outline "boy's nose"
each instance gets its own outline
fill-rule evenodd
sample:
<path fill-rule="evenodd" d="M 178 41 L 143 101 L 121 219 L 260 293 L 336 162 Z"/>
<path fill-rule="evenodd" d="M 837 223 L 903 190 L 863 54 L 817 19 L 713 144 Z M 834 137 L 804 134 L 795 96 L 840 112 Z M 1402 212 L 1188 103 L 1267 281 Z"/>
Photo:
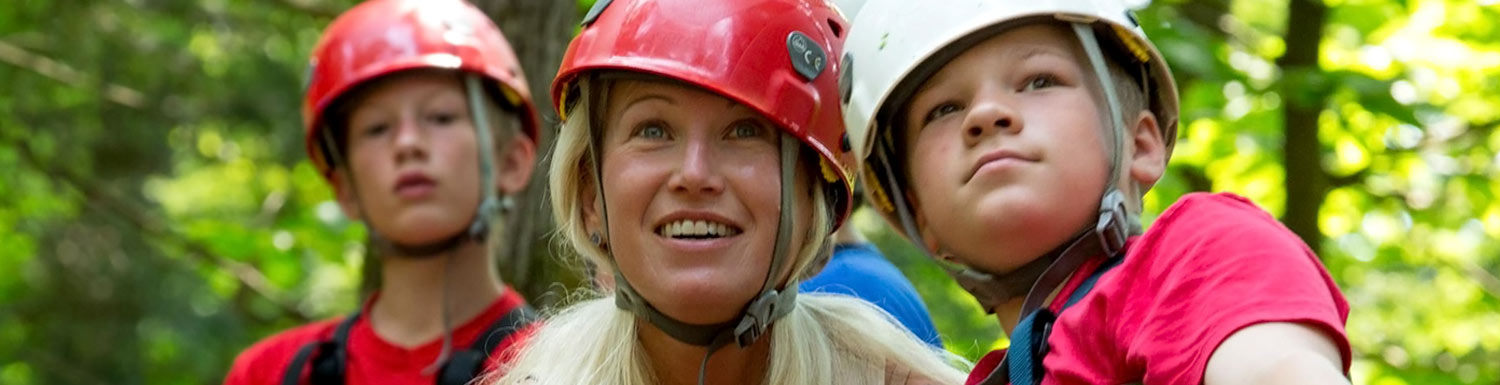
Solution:
<path fill-rule="evenodd" d="M 712 147 L 706 144 L 696 141 L 691 141 L 685 145 L 681 163 L 677 170 L 668 181 L 670 190 L 678 193 L 695 194 L 713 194 L 723 191 L 724 181 L 715 166 Z"/>
<path fill-rule="evenodd" d="M 971 146 L 975 145 L 991 136 L 1004 132 L 1013 134 L 1020 131 L 1022 123 L 1018 114 L 1007 104 L 996 101 L 988 101 L 975 104 L 969 111 L 963 123 L 964 131 L 964 137 L 966 144 Z"/>
<path fill-rule="evenodd" d="M 408 159 L 425 157 L 426 151 L 427 138 L 424 131 L 415 119 L 402 118 L 394 128 L 395 132 L 395 155 L 397 161 L 410 160 Z"/>

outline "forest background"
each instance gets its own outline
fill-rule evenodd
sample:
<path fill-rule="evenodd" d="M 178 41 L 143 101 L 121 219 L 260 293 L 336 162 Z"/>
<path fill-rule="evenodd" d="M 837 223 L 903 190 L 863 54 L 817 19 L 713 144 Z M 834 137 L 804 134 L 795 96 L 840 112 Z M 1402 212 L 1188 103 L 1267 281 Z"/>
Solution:
<path fill-rule="evenodd" d="M 6 0 L 0 8 L 0 230 L 0 384 L 217 384 L 237 352 L 259 338 L 303 322 L 340 315 L 356 307 L 377 261 L 365 258 L 365 228 L 344 218 L 304 154 L 298 110 L 307 57 L 322 28 L 353 2 L 346 0 Z M 1174 68 L 1182 93 L 1182 131 L 1168 174 L 1145 199 L 1148 221 L 1183 194 L 1196 191 L 1235 191 L 1262 205 L 1316 249 L 1351 304 L 1348 334 L 1354 349 L 1353 381 L 1357 384 L 1500 384 L 1500 131 L 1500 7 L 1495 0 L 1158 0 L 1140 9 L 1139 20 Z M 852 221 L 914 280 L 950 350 L 972 359 L 1006 342 L 994 323 L 931 263 L 892 233 L 879 216 L 862 209 Z M 576 25 L 593 1 L 475 0 L 505 31 L 520 55 L 534 94 L 543 95 Z M 534 182 L 523 207 L 522 240 L 497 253 L 505 280 L 540 305 L 554 304 L 583 281 L 571 266 L 560 265 L 540 184 Z M 541 113 L 552 124 L 557 120 L 543 100 Z"/>

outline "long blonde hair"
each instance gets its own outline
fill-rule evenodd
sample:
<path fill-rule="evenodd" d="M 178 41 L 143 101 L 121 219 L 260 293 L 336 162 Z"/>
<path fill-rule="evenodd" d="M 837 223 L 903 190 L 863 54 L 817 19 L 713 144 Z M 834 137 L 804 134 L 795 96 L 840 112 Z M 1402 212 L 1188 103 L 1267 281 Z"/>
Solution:
<path fill-rule="evenodd" d="M 912 377 L 947 384 L 962 383 L 963 375 L 955 365 L 965 365 L 958 357 L 922 342 L 885 312 L 864 300 L 841 295 L 801 293 L 793 310 L 771 326 L 767 384 L 815 384 L 883 382 L 885 371 L 906 372 Z M 638 339 L 636 315 L 616 307 L 613 292 L 602 292 L 552 314 L 533 335 L 500 377 L 488 379 L 494 384 L 656 384 L 651 362 Z M 561 236 L 579 256 L 604 269 L 613 269 L 605 251 L 592 242 L 584 223 L 584 213 L 580 198 L 584 188 L 593 189 L 594 171 L 589 152 L 590 129 L 589 98 L 586 93 L 563 123 L 551 161 L 549 178 L 554 218 Z M 816 187 L 811 192 L 813 213 L 807 241 L 795 255 L 792 277 L 801 278 L 811 274 L 809 267 L 829 250 L 831 219 L 823 194 Z M 585 93 L 590 91 L 588 84 L 580 85 Z"/>

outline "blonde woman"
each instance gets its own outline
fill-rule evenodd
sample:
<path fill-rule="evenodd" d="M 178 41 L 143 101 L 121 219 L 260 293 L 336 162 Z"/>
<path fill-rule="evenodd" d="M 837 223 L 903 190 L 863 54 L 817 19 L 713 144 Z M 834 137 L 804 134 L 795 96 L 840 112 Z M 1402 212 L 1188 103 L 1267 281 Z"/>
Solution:
<path fill-rule="evenodd" d="M 600 2 L 585 18 L 583 30 L 570 46 L 553 88 L 554 102 L 564 120 L 549 174 L 555 216 L 562 234 L 579 253 L 614 277 L 613 291 L 562 310 L 541 327 L 499 384 L 955 384 L 963 381 L 950 356 L 926 345 L 874 306 L 852 297 L 796 293 L 797 282 L 830 253 L 830 234 L 850 213 L 852 159 L 840 118 L 837 53 L 848 24 L 822 0 L 617 0 Z"/>

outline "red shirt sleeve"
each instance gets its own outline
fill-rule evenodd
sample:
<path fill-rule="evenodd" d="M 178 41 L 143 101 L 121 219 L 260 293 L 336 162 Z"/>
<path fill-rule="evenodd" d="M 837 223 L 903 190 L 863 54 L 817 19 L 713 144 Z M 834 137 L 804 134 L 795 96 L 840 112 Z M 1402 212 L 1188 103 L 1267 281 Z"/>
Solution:
<path fill-rule="evenodd" d="M 1250 325 L 1272 322 L 1294 322 L 1320 330 L 1339 346 L 1343 357 L 1343 370 L 1348 373 L 1351 351 L 1343 330 L 1349 308 L 1338 288 L 1316 255 L 1278 221 L 1244 198 L 1228 194 L 1193 194 L 1184 197 L 1158 219 L 1151 232 L 1141 237 L 1122 267 L 1131 278 L 1122 283 L 1125 303 L 1118 308 L 1120 320 L 1115 325 L 1119 344 L 1129 365 L 1141 368 L 1145 384 L 1200 384 L 1210 355 L 1231 334 Z"/>

